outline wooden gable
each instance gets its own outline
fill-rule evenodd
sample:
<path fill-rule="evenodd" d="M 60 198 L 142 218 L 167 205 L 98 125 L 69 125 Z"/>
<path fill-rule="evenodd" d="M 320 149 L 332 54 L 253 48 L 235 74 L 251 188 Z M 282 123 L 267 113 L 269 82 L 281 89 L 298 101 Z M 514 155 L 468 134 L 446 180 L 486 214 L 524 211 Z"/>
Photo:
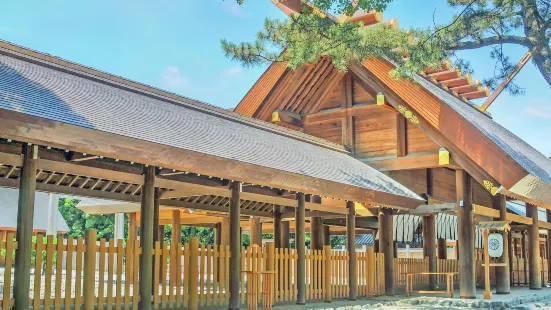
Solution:
<path fill-rule="evenodd" d="M 294 71 L 287 69 L 277 82 L 269 81 L 260 81 L 252 88 L 264 87 L 268 84 L 274 85 L 270 90 L 262 89 L 262 94 L 256 97 L 257 102 L 252 102 L 253 95 L 248 94 L 235 111 L 246 111 L 254 117 L 269 121 L 274 111 L 280 113 L 292 113 L 298 130 L 329 141 L 347 146 L 356 158 L 383 171 L 418 194 L 427 193 L 427 169 L 433 169 L 434 196 L 444 201 L 455 201 L 455 178 L 454 171 L 446 168 L 457 168 L 455 162 L 445 166 L 441 166 L 438 159 L 438 153 L 441 147 L 448 147 L 419 125 L 407 120 L 398 110 L 387 104 L 377 105 L 375 90 L 377 86 L 363 81 L 361 76 L 352 71 L 347 74 L 329 69 L 331 64 L 326 58 L 315 64 L 304 66 Z M 491 206 L 491 194 L 482 186 L 483 180 L 478 176 L 473 193 L 475 204 Z M 267 79 L 279 73 L 279 67 L 270 67 L 265 75 Z M 347 145 L 346 131 L 351 131 L 352 139 Z M 433 113 L 439 109 L 427 106 L 426 110 Z M 347 129 L 347 119 L 352 120 L 352 127 Z M 452 154 L 456 155 L 461 150 L 454 148 Z M 250 110 L 251 105 L 257 110 Z M 482 172 L 485 177 L 489 174 Z"/>

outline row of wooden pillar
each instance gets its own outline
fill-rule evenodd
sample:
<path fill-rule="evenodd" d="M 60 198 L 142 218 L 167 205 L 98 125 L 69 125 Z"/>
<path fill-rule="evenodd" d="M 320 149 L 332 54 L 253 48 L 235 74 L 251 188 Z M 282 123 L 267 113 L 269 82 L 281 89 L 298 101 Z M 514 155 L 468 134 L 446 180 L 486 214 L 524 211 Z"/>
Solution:
<path fill-rule="evenodd" d="M 24 144 L 22 148 L 23 162 L 20 179 L 17 226 L 16 235 L 18 242 L 15 265 L 14 289 L 15 309 L 25 310 L 29 308 L 30 273 L 32 244 L 32 232 L 38 151 L 38 146 Z M 140 309 L 151 309 L 153 257 L 154 240 L 160 240 L 162 235 L 158 229 L 159 215 L 158 191 L 155 187 L 156 167 L 145 165 L 143 171 L 144 181 L 141 197 L 141 232 L 139 241 L 142 251 L 139 268 L 140 273 L 139 290 L 141 296 Z M 464 170 L 457 170 L 456 175 L 458 211 L 460 298 L 476 298 L 475 274 L 474 227 L 471 177 Z M 241 182 L 232 182 L 229 212 L 229 232 L 228 236 L 231 253 L 230 262 L 229 284 L 230 294 L 229 309 L 239 309 L 240 305 L 239 283 L 241 276 L 241 252 L 240 206 L 242 186 Z M 379 215 L 379 251 L 384 253 L 385 269 L 385 290 L 387 295 L 394 295 L 394 260 L 393 215 L 391 209 L 383 209 Z M 305 216 L 306 194 L 297 192 L 295 247 L 298 255 L 297 266 L 297 304 L 306 303 L 305 278 Z M 541 271 L 539 247 L 539 230 L 536 206 L 527 204 L 527 216 L 533 219 L 534 224 L 529 228 L 530 277 L 530 289 L 541 289 Z M 347 202 L 347 240 L 349 252 L 349 299 L 356 300 L 355 210 L 353 202 Z M 436 260 L 434 215 L 426 218 L 426 235 L 433 242 L 427 242 L 427 253 L 431 270 L 436 270 Z M 315 250 L 328 243 L 328 232 L 319 218 L 312 218 L 313 244 Z M 280 212 L 276 219 L 276 243 L 281 247 L 288 247 L 285 225 Z M 510 290 L 508 268 L 498 267 L 501 276 L 498 279 L 498 292 L 506 293 Z M 498 195 L 495 199 L 495 205 L 499 207 L 501 217 L 505 217 L 505 197 Z M 251 229 L 257 230 L 256 236 L 261 236 L 260 222 L 254 219 Z M 85 303 L 85 309 L 94 309 L 94 303 Z M 179 237 L 175 230 L 174 239 L 179 242 Z M 503 255 L 502 260 L 508 260 L 508 255 Z M 192 302 L 189 309 L 196 308 Z M 220 234 L 220 241 L 226 234 Z M 256 239 L 252 242 L 262 243 Z M 175 218 L 180 219 L 179 213 Z"/>

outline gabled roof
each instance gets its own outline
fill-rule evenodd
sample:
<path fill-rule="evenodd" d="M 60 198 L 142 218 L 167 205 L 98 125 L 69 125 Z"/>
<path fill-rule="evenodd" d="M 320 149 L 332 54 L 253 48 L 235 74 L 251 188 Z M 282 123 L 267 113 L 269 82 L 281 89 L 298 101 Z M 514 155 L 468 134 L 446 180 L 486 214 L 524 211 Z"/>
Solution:
<path fill-rule="evenodd" d="M 516 198 L 540 205 L 551 207 L 551 161 L 524 141 L 493 120 L 488 115 L 481 112 L 474 106 L 464 102 L 451 94 L 447 91 L 418 75 L 412 76 L 419 85 L 403 80 L 396 80 L 390 77 L 389 73 L 394 67 L 392 63 L 379 59 L 370 59 L 363 62 L 363 69 L 375 78 L 371 82 L 380 83 L 389 91 L 399 98 L 424 120 L 425 130 L 429 127 L 435 129 L 441 134 L 487 174 L 501 185 L 497 191 Z M 477 181 L 482 182 L 487 179 Z"/>
<path fill-rule="evenodd" d="M 206 171 L 215 177 L 228 177 L 220 174 L 219 168 L 196 164 L 190 158 L 213 158 L 213 162 L 224 162 L 223 168 L 239 177 L 247 167 L 263 167 L 275 175 L 268 183 L 265 175 L 248 173 L 251 179 L 247 182 L 293 190 L 307 187 L 318 189 L 318 194 L 326 190 L 333 195 L 346 199 L 378 203 L 383 205 L 413 207 L 418 205 L 422 199 L 407 188 L 350 156 L 340 146 L 297 132 L 292 131 L 231 112 L 143 85 L 18 47 L 3 43 L 0 47 L 0 115 L 5 121 L 0 122 L 4 132 L 24 136 L 28 131 L 19 131 L 20 126 L 7 120 L 21 114 L 56 122 L 41 126 L 67 135 L 71 134 L 69 125 L 87 129 L 86 133 L 106 133 L 132 139 L 119 140 L 134 146 L 136 141 L 143 141 L 155 144 L 133 154 L 144 157 L 142 162 L 170 168 L 177 162 L 190 165 L 188 171 Z M 80 147 L 96 154 L 109 154 L 114 156 L 126 147 L 122 145 L 112 145 L 101 150 L 87 139 Z M 42 135 L 35 135 L 31 138 L 44 143 L 61 144 L 65 142 L 50 133 Z M 188 158 L 169 158 L 170 150 L 186 150 Z M 162 151 L 154 159 L 148 152 L 156 147 Z M 37 126 L 39 131 L 45 128 Z"/>
<path fill-rule="evenodd" d="M 492 194 L 501 193 L 539 205 L 551 208 L 551 161 L 521 139 L 477 109 L 468 99 L 479 98 L 487 95 L 488 90 L 482 88 L 468 76 L 463 76 L 461 72 L 446 65 L 439 70 L 430 69 L 423 72 L 424 76 L 414 74 L 413 79 L 420 85 L 404 80 L 397 80 L 390 77 L 389 72 L 396 67 L 387 60 L 371 58 L 364 61 L 360 64 L 350 64 L 349 69 L 359 81 L 365 89 L 375 93 L 381 92 L 386 96 L 393 99 L 391 104 L 397 111 L 412 113 L 421 129 L 439 145 L 448 149 L 456 162 L 468 172 Z M 272 64 L 234 111 L 250 116 L 266 120 L 271 112 L 278 109 L 300 114 L 318 112 L 319 103 L 342 78 L 342 74 L 326 67 L 327 59 L 323 58 L 315 64 L 308 64 L 294 71 L 283 68 L 284 63 Z M 359 19 L 370 17 L 370 22 L 377 23 L 382 19 L 374 12 L 356 14 Z M 315 90 L 324 89 L 313 96 Z M 336 21 L 335 17 L 327 15 L 331 20 Z M 283 4 L 276 4 L 281 9 Z"/>
<path fill-rule="evenodd" d="M 514 186 L 508 190 L 519 195 L 531 197 L 535 200 L 544 201 L 550 201 L 551 197 L 549 193 L 551 181 L 551 160 L 542 154 L 526 142 L 486 115 L 473 106 L 466 104 L 451 94 L 423 78 L 418 75 L 414 76 L 415 81 L 436 96 L 474 126 L 527 171 L 530 175 L 523 179 L 520 184 Z M 545 190 L 537 190 L 537 186 L 543 186 Z"/>

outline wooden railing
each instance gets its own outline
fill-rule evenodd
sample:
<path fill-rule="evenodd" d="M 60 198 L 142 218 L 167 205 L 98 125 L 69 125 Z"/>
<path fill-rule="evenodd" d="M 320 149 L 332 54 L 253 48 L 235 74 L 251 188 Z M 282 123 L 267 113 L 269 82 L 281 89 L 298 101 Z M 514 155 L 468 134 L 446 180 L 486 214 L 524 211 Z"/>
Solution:
<path fill-rule="evenodd" d="M 416 273 L 425 272 L 429 272 L 428 265 L 428 258 L 421 259 L 413 258 L 394 258 L 394 279 L 396 287 L 405 287 L 406 283 L 406 273 L 411 272 Z M 413 285 L 424 283 L 428 283 L 428 278 L 427 274 L 422 276 L 417 276 L 413 278 Z"/>
<path fill-rule="evenodd" d="M 440 272 L 451 272 L 458 273 L 459 271 L 458 260 L 454 259 L 438 259 L 437 262 L 437 271 Z M 445 275 L 440 275 L 437 277 L 438 283 L 446 283 L 446 279 L 447 280 Z M 455 283 L 459 283 L 459 277 L 458 275 L 454 277 L 454 281 Z"/>
<path fill-rule="evenodd" d="M 30 305 L 35 309 L 80 309 L 84 304 L 94 303 L 99 310 L 107 309 L 122 310 L 138 309 L 140 299 L 138 287 L 141 249 L 138 242 L 124 242 L 120 240 L 108 243 L 104 238 L 97 241 L 95 231 L 88 231 L 86 238 L 37 237 L 33 244 L 33 255 L 31 277 Z M 165 243 L 156 242 L 153 251 L 153 288 L 152 297 L 154 309 L 194 308 L 191 305 L 206 306 L 226 306 L 229 302 L 229 263 L 231 254 L 228 246 L 200 245 L 198 239 L 192 238 L 190 244 L 171 248 Z M 242 248 L 241 270 L 246 271 L 272 271 L 274 276 L 255 281 L 256 296 L 270 296 L 272 303 L 295 301 L 298 292 L 297 279 L 297 263 L 298 255 L 295 249 L 274 249 L 272 243 L 263 248 L 256 247 Z M 327 247 L 323 250 L 307 250 L 305 277 L 307 300 L 323 300 L 330 301 L 334 298 L 347 298 L 349 293 L 349 252 L 333 250 Z M 357 297 L 384 295 L 384 259 L 382 254 L 374 253 L 372 249 L 367 252 L 357 252 Z M 0 301 L 1 309 L 8 309 L 14 305 L 13 294 L 13 265 L 15 250 L 18 246 L 13 233 L 8 233 L 6 241 L 0 243 L 1 255 L 5 263 L 4 275 L 0 279 L 1 294 Z M 242 272 L 240 293 L 243 305 L 249 297 L 249 280 L 246 274 Z M 263 285 L 262 281 L 273 281 L 273 285 Z M 262 292 L 263 288 L 272 292 Z"/>

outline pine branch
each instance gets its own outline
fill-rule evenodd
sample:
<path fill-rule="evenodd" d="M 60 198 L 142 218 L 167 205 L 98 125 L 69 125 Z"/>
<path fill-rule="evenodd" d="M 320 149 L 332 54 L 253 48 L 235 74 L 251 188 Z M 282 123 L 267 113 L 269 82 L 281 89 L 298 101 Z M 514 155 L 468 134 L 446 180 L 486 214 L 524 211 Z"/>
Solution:
<path fill-rule="evenodd" d="M 456 51 L 461 50 L 466 50 L 484 47 L 499 44 L 515 44 L 524 46 L 529 48 L 533 47 L 531 42 L 527 38 L 518 36 L 506 35 L 504 36 L 497 36 L 485 38 L 482 38 L 476 41 L 457 42 L 457 43 L 446 47 L 446 50 Z"/>

